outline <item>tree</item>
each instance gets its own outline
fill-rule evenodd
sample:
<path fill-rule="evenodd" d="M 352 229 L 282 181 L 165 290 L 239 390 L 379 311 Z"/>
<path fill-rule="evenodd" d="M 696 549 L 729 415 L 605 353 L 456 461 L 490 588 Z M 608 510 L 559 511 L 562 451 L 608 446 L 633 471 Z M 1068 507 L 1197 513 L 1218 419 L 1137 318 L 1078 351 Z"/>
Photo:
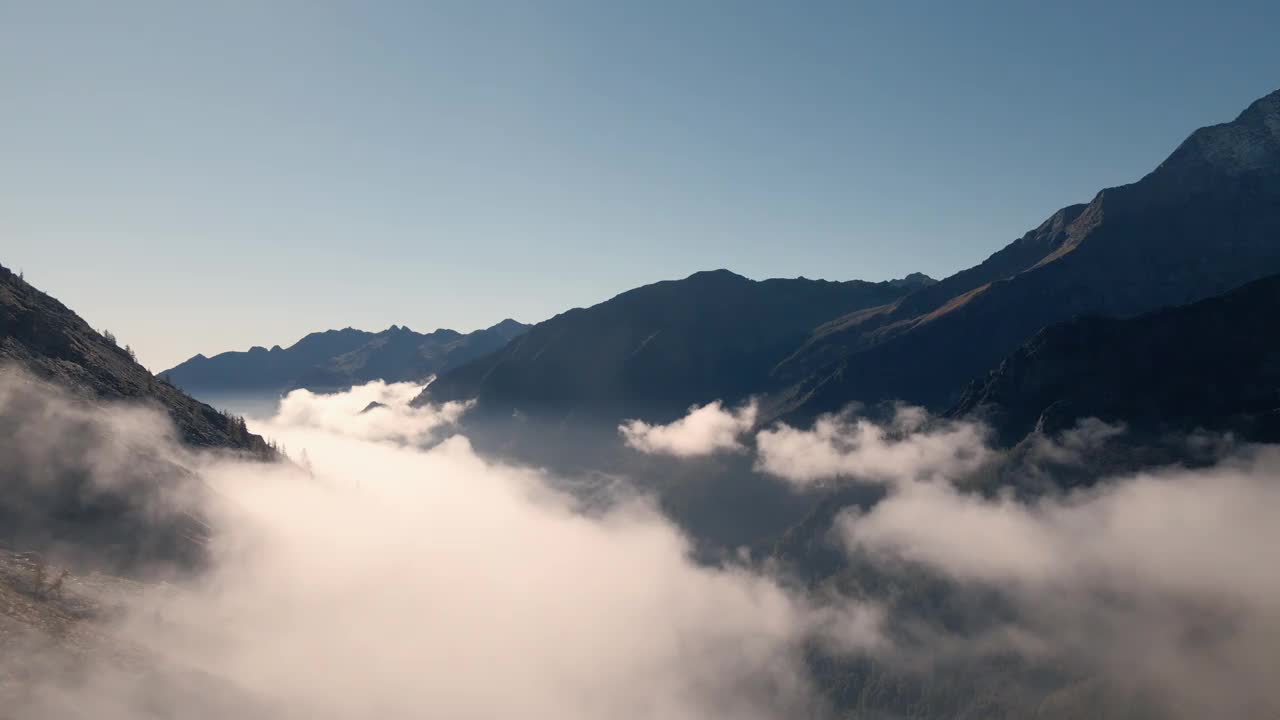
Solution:
<path fill-rule="evenodd" d="M 131 346 L 126 344 L 125 349 L 126 352 L 130 358 L 132 360 L 136 361 L 137 357 L 135 351 L 131 347 Z"/>
<path fill-rule="evenodd" d="M 105 340 L 113 345 L 117 345 L 117 339 L 111 331 L 103 329 L 102 335 Z"/>

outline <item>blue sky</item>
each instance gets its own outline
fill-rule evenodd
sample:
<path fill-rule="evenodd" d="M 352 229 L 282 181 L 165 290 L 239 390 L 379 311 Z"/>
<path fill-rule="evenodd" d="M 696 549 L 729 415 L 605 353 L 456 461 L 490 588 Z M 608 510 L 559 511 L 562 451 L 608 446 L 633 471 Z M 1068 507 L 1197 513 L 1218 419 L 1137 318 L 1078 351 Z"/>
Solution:
<path fill-rule="evenodd" d="M 509 316 L 532 322 L 648 282 L 724 266 L 751 277 L 891 278 L 919 270 L 939 277 L 979 261 L 1062 206 L 1142 176 L 1197 126 L 1229 120 L 1254 99 L 1280 86 L 1280 3 L 784 2 L 373 2 L 71 3 L 0 1 L 0 263 L 25 270 L 29 279 L 137 349 L 143 361 L 157 371 L 193 354 L 291 342 L 311 330 L 342 326 L 474 329 Z"/>

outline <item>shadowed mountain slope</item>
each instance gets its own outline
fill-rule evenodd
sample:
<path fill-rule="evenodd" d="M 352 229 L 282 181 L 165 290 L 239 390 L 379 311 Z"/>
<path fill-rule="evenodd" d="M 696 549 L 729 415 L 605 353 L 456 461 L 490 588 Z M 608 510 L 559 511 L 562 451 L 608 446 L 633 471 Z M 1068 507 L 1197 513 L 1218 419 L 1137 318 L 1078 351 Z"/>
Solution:
<path fill-rule="evenodd" d="M 720 399 L 735 401 L 761 389 L 774 365 L 802 342 L 818 325 L 843 314 L 896 301 L 905 294 L 932 281 L 922 275 L 882 283 L 779 279 L 753 281 L 723 269 L 637 288 L 587 309 L 574 309 L 539 324 L 500 351 L 442 375 L 426 392 L 433 401 L 479 398 L 481 412 L 580 415 L 614 418 L 625 416 L 659 417 L 682 412 L 691 404 Z"/>
<path fill-rule="evenodd" d="M 0 265 L 0 365 L 14 366 L 86 400 L 97 401 L 129 401 L 147 404 L 164 410 L 173 421 L 183 442 L 194 447 L 231 449 L 264 456 L 273 456 L 261 437 L 246 432 L 242 423 L 191 397 L 171 384 L 159 380 L 133 359 L 128 351 L 89 326 L 82 318 L 52 297 L 38 290 L 4 267 Z"/>
<path fill-rule="evenodd" d="M 279 454 L 260 437 L 248 432 L 242 419 L 226 415 L 153 376 L 110 338 L 94 330 L 73 311 L 0 266 L 0 542 L 50 552 L 66 561 L 121 570 L 157 565 L 186 567 L 202 559 L 209 528 L 194 511 L 194 499 L 208 492 L 202 482 L 177 459 L 188 448 L 223 451 L 262 460 L 276 459 Z"/>
<path fill-rule="evenodd" d="M 274 347 L 270 349 L 254 347 L 247 351 L 224 352 L 211 358 L 199 354 L 162 374 L 180 386 L 194 393 L 246 392 L 279 392 L 297 388 L 306 388 L 319 391 L 344 389 L 373 380 L 397 381 L 419 381 L 496 350 L 526 330 L 527 326 L 509 319 L 488 328 L 465 334 L 444 328 L 425 335 L 397 325 L 376 333 L 349 328 L 312 333 L 288 348 Z"/>
<path fill-rule="evenodd" d="M 1143 435 L 1196 430 L 1232 431 L 1251 440 L 1280 442 L 1280 333 L 1276 333 L 1276 318 L 1280 316 L 1280 278 L 1279 274 L 1249 284 L 1221 296 L 1128 319 L 1082 317 L 1047 327 L 1009 356 L 984 379 L 974 382 L 949 414 L 957 417 L 976 413 L 992 424 L 1006 442 L 1014 443 L 1032 431 L 1057 432 L 1089 417 L 1124 422 Z"/>
<path fill-rule="evenodd" d="M 1280 270 L 1280 94 L 1279 90 L 1253 103 L 1234 121 L 1197 130 L 1155 170 L 1134 184 L 1103 190 L 1087 205 L 1074 205 L 1058 211 L 1042 225 L 978 265 L 918 291 L 889 307 L 848 315 L 829 323 L 775 371 L 775 379 L 791 387 L 775 396 L 769 414 L 802 419 L 841 408 L 849 402 L 900 399 L 939 408 L 955 401 L 968 381 L 986 371 L 1044 326 L 1082 314 L 1124 317 L 1217 295 Z"/>

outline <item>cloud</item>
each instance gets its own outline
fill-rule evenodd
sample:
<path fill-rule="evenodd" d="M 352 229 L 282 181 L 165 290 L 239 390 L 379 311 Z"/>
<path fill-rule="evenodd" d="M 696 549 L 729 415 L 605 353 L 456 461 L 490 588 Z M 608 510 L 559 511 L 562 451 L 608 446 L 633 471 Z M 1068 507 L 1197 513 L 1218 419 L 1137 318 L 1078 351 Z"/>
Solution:
<path fill-rule="evenodd" d="M 937 656 L 941 647 L 977 658 L 995 652 L 1032 653 L 1028 658 L 1069 663 L 1116 686 L 1136 685 L 1175 718 L 1260 716 L 1280 709 L 1280 693 L 1268 675 L 1280 660 L 1280 575 L 1272 571 L 1274 548 L 1280 547 L 1280 528 L 1274 520 L 1280 512 L 1280 448 L 1264 448 L 1205 469 L 1166 469 L 1117 478 L 1104 478 L 1090 488 L 1021 501 L 1008 492 L 989 496 L 964 491 L 949 479 L 962 480 L 970 464 L 964 461 L 890 486 L 888 496 L 868 510 L 849 510 L 837 517 L 836 532 L 846 546 L 891 571 L 904 563 L 936 572 L 965 588 L 999 595 L 1012 611 L 997 627 L 934 640 L 930 653 Z M 1079 434 L 1066 436 L 1066 446 L 1046 453 L 1056 462 L 1068 461 L 1079 448 Z"/>
<path fill-rule="evenodd" d="M 785 587 L 760 568 L 734 562 L 710 567 L 693 561 L 690 542 L 649 501 L 634 494 L 588 510 L 543 472 L 486 460 L 457 434 L 425 449 L 404 441 L 441 428 L 401 403 L 386 406 L 387 418 L 370 424 L 360 412 L 370 399 L 411 395 L 376 385 L 336 396 L 292 394 L 276 417 L 251 423 L 297 453 L 306 450 L 312 470 L 186 454 L 163 440 L 153 447 L 199 475 L 219 500 L 202 508 L 214 532 L 209 567 L 192 580 L 140 586 L 117 596 L 121 620 L 70 636 L 78 643 L 68 657 L 50 660 L 38 683 L 27 677 L 19 704 L 5 708 L 20 719 L 73 716 L 92 706 L 96 717 L 299 718 L 408 717 L 655 718 L 781 718 L 821 714 L 823 704 L 810 686 L 804 656 L 812 643 L 847 653 L 879 644 L 879 614 L 874 605 L 820 602 Z"/>
<path fill-rule="evenodd" d="M 424 389 L 420 384 L 406 382 L 389 384 L 381 381 L 374 381 L 341 393 L 317 394 L 305 389 L 294 390 L 282 399 L 276 416 L 268 421 L 278 427 L 302 427 L 328 431 L 365 440 L 388 440 L 409 443 L 430 441 L 437 430 L 454 425 L 473 404 L 468 402 L 450 402 L 441 406 L 429 405 L 410 407 L 410 401 Z"/>
<path fill-rule="evenodd" d="M 333 396 L 292 394 L 278 415 L 251 425 L 311 459 L 309 472 L 292 464 L 265 465 L 181 450 L 153 409 L 79 405 L 54 392 L 0 383 L 0 422 L 22 440 L 0 444 L 0 462 L 22 461 L 23 483 L 41 489 L 68 472 L 91 475 L 90 487 L 169 495 L 173 467 L 200 491 L 177 493 L 196 505 L 145 502 L 139 517 L 151 523 L 197 511 L 212 538 L 204 571 L 192 578 L 136 585 L 99 576 L 70 586 L 111 597 L 104 619 L 87 623 L 50 615 L 58 630 L 33 643 L 10 631 L 40 609 L 17 596 L 0 597 L 0 636 L 12 651 L 0 654 L 0 707 L 19 720 L 83 716 L 85 707 L 107 720 L 180 715 L 204 719 L 399 717 L 740 718 L 824 717 L 829 709 L 811 673 L 816 652 L 823 679 L 877 707 L 933 690 L 1029 700 L 1031 709 L 1075 702 L 1097 689 L 1137 688 L 1142 702 L 1173 718 L 1270 716 L 1280 702 L 1269 672 L 1280 663 L 1280 582 L 1269 557 L 1280 542 L 1273 520 L 1280 511 L 1280 448 L 1255 449 L 1204 469 L 1168 469 L 1097 481 L 1089 489 L 1025 497 L 968 492 L 970 476 L 999 461 L 980 426 L 939 420 L 907 407 L 882 424 L 847 416 L 822 418 L 810 431 L 778 426 L 757 434 L 758 465 L 794 482 L 858 480 L 881 483 L 876 504 L 838 513 L 831 530 L 850 560 L 815 591 L 802 591 L 744 557 L 711 564 L 695 562 L 693 544 L 644 496 L 629 492 L 585 502 L 549 473 L 486 459 L 452 429 L 452 409 L 407 407 L 414 389 L 376 385 Z M 1088 424 L 1032 449 L 1046 468 L 1082 462 L 1115 432 Z M 138 484 L 131 463 L 141 456 L 157 471 Z M 872 696 L 887 682 L 902 691 L 891 698 Z M 829 655 L 857 656 L 852 672 Z"/>
<path fill-rule="evenodd" d="M 692 407 L 684 417 L 666 425 L 654 425 L 638 420 L 629 420 L 620 425 L 618 429 L 627 446 L 644 453 L 688 457 L 704 456 L 723 451 L 737 452 L 746 450 L 738 438 L 754 426 L 757 416 L 757 406 L 754 401 L 732 411 L 725 408 L 719 400 L 705 405 Z"/>
<path fill-rule="evenodd" d="M 992 457 L 985 428 L 975 423 L 933 420 L 920 408 L 899 406 L 889 422 L 881 423 L 845 415 L 829 415 L 818 418 L 811 430 L 802 430 L 784 424 L 760 431 L 756 436 L 758 469 L 799 485 L 806 485 L 839 479 L 885 483 L 944 476 L 957 477 L 973 472 Z"/>

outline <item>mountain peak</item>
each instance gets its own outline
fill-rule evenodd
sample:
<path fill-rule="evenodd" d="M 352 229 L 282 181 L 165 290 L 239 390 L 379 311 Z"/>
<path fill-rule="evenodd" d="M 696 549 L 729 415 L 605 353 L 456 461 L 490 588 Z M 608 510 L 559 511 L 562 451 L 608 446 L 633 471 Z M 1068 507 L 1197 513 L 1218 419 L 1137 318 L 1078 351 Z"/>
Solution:
<path fill-rule="evenodd" d="M 887 282 L 892 286 L 899 287 L 921 287 L 937 283 L 937 280 L 921 272 L 912 272 L 902 278 L 888 280 Z"/>
<path fill-rule="evenodd" d="M 511 318 L 506 318 L 485 329 L 490 331 L 497 330 L 518 330 L 528 327 L 524 324 Z"/>
<path fill-rule="evenodd" d="M 746 281 L 750 279 L 726 269 L 721 269 L 699 271 L 692 274 L 685 279 L 689 281 Z"/>
<path fill-rule="evenodd" d="M 1231 176 L 1260 171 L 1274 171 L 1280 162 L 1280 89 L 1254 101 L 1231 122 L 1203 127 L 1196 130 L 1163 162 L 1147 177 L 1158 179 L 1166 178 L 1183 184 L 1206 173 Z"/>

